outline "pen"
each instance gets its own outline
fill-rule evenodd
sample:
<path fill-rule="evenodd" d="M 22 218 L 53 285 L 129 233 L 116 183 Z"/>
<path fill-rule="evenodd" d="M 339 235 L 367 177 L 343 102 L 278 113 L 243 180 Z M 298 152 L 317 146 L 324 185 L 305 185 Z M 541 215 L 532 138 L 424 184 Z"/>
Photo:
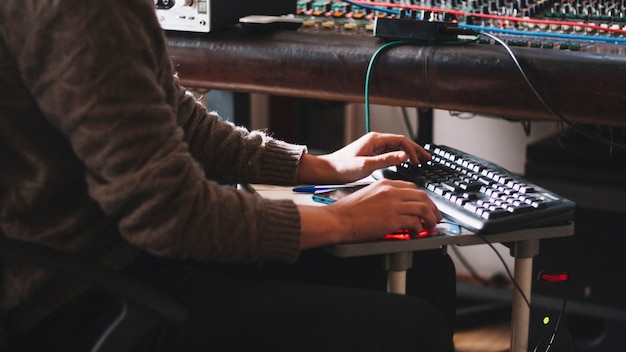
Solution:
<path fill-rule="evenodd" d="M 302 193 L 315 193 L 321 191 L 326 191 L 344 188 L 349 187 L 344 185 L 338 186 L 321 186 L 307 185 L 305 186 L 300 186 L 293 188 L 293 192 Z"/>

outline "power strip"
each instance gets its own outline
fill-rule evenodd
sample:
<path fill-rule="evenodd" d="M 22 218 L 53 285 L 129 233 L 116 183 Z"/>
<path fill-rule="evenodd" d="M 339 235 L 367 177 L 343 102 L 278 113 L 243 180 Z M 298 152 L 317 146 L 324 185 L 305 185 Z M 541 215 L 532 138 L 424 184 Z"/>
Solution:
<path fill-rule="evenodd" d="M 373 35 L 388 40 L 424 41 L 429 42 L 456 41 L 458 38 L 458 27 L 457 23 L 444 21 L 427 21 L 415 19 L 399 18 L 376 18 L 374 25 Z"/>

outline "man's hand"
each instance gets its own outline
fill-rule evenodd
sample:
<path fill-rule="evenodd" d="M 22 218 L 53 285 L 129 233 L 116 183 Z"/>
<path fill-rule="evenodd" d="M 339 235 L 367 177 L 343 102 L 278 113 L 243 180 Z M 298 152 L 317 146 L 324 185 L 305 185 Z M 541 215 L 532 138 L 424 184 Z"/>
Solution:
<path fill-rule="evenodd" d="M 430 154 L 419 145 L 405 136 L 394 134 L 386 134 L 371 132 L 346 146 L 330 154 L 320 156 L 304 155 L 300 163 L 298 171 L 298 182 L 319 184 L 330 183 L 345 183 L 355 181 L 368 176 L 375 170 L 399 164 L 407 160 L 414 164 L 426 161 L 431 159 Z"/>
<path fill-rule="evenodd" d="M 415 184 L 409 182 L 394 180 L 380 180 L 328 206 L 314 207 L 299 206 L 302 222 L 302 248 L 308 248 L 335 243 L 353 243 L 381 239 L 383 235 L 400 229 L 409 229 L 419 233 L 423 228 L 433 232 L 437 224 L 442 218 L 441 214 L 425 192 L 418 189 Z"/>

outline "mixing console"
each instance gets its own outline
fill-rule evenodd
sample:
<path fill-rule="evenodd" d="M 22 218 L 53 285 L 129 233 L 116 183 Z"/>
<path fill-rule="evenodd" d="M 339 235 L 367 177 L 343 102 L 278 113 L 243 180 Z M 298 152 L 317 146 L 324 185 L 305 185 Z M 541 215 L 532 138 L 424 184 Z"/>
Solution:
<path fill-rule="evenodd" d="M 479 32 L 489 32 L 498 36 L 510 46 L 544 49 L 578 51 L 619 54 L 626 54 L 626 5 L 622 5 L 622 0 L 398 0 L 376 1 L 334 1 L 298 0 L 295 15 L 303 19 L 302 31 L 323 31 L 356 35 L 371 35 L 376 17 L 396 18 L 407 18 L 430 21 L 451 21 L 457 23 L 459 27 L 472 29 Z M 478 43 L 490 44 L 494 41 L 482 36 Z"/>

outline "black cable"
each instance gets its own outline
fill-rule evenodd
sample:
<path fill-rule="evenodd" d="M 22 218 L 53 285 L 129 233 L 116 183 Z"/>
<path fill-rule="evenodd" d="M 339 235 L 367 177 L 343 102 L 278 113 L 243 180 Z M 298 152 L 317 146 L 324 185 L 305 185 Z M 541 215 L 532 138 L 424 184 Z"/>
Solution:
<path fill-rule="evenodd" d="M 493 250 L 503 265 L 509 278 L 524 300 L 529 310 L 530 319 L 537 327 L 539 331 L 543 330 L 537 319 L 533 315 L 531 308 L 530 300 L 526 296 L 510 271 L 504 260 L 500 254 L 490 241 L 489 241 L 482 235 L 478 233 L 475 234 Z M 559 331 L 560 324 L 565 310 L 568 295 L 564 294 L 564 298 L 555 327 L 552 331 L 552 334 L 548 335 L 551 332 L 546 332 L 546 335 L 538 342 L 533 351 L 536 352 L 542 341 L 550 335 L 550 340 L 544 352 L 548 352 L 554 340 L 556 335 Z M 575 351 L 573 343 L 568 333 L 571 351 Z"/>
<path fill-rule="evenodd" d="M 524 71 L 516 56 L 508 45 L 498 37 L 486 32 L 480 32 L 480 34 L 491 38 L 498 43 L 503 46 L 513 61 L 516 67 L 533 93 L 546 108 L 561 121 L 578 133 L 591 140 L 601 144 L 606 145 L 612 148 L 615 147 L 626 148 L 626 144 L 616 143 L 614 141 L 597 137 L 589 132 L 577 126 L 559 113 L 549 104 L 547 102 L 536 89 Z"/>
<path fill-rule="evenodd" d="M 565 330 L 560 330 L 560 325 L 566 308 L 569 284 L 568 286 L 569 281 L 567 281 L 563 294 L 563 300 L 555 326 L 551 333 L 549 332 L 541 339 L 537 343 L 532 352 L 536 352 L 541 345 L 544 340 L 549 337 L 549 339 L 544 352 L 549 352 L 555 339 L 558 332 L 562 331 L 567 333 L 568 339 L 570 345 L 571 351 L 575 351 L 572 339 L 568 332 Z"/>
<path fill-rule="evenodd" d="M 99 337 L 91 351 L 92 352 L 98 352 L 108 338 L 123 321 L 126 317 L 128 312 L 128 308 L 126 302 L 127 301 L 122 301 L 122 306 L 119 314 L 109 325 L 103 332 Z"/>
<path fill-rule="evenodd" d="M 521 288 L 510 271 L 509 267 L 507 266 L 505 261 L 497 250 L 490 241 L 487 240 L 482 234 L 476 233 L 475 235 L 477 236 L 491 248 L 498 257 L 501 262 L 502 263 L 507 274 L 512 283 L 525 302 L 529 310 L 530 316 L 531 319 L 540 331 L 542 330 L 541 326 L 538 322 L 538 320 L 534 318 L 532 312 L 531 308 L 530 301 Z"/>
<path fill-rule="evenodd" d="M 543 341 L 549 336 L 550 336 L 548 343 L 546 346 L 545 352 L 548 352 L 550 349 L 557 333 L 559 330 L 559 328 L 562 317 L 563 312 L 564 312 L 567 300 L 567 297 L 564 297 L 561 310 L 558 317 L 557 322 L 555 325 L 555 327 L 549 335 L 547 334 L 539 341 L 533 350 L 533 352 L 536 352 Z"/>

